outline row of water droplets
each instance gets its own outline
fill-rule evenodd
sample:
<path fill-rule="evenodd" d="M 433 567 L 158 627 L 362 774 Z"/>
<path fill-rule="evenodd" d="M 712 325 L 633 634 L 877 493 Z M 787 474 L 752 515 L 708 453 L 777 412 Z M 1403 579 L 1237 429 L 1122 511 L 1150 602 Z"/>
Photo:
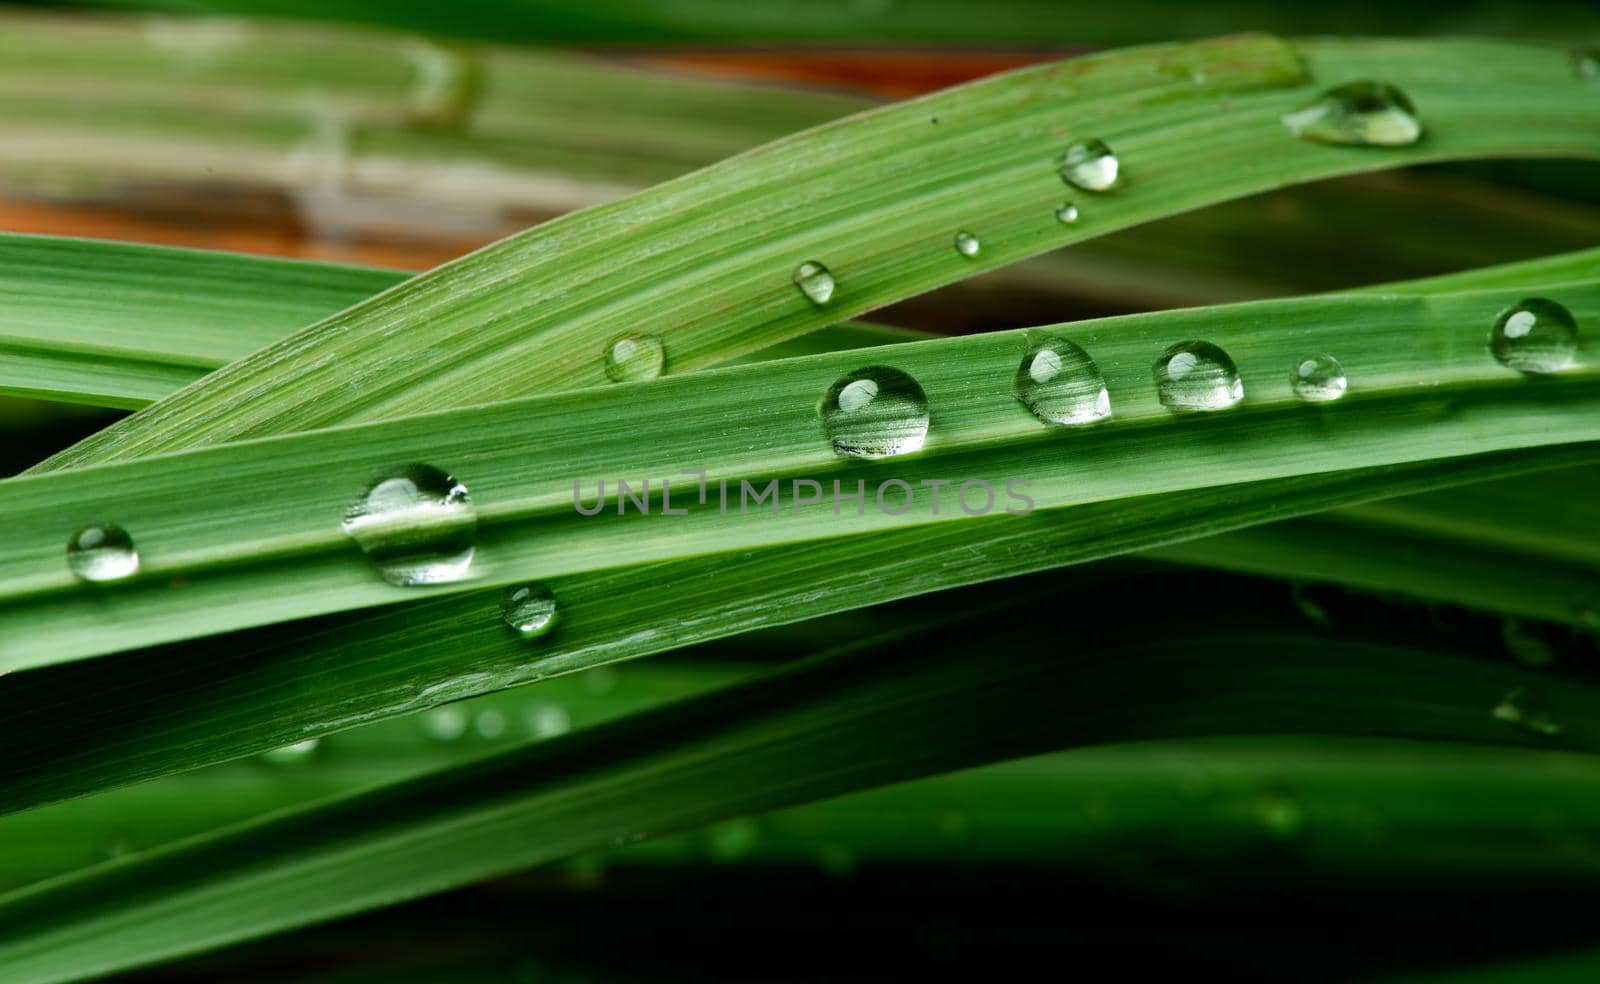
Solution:
<path fill-rule="evenodd" d="M 1312 141 L 1344 145 L 1395 146 L 1415 143 L 1423 132 L 1414 107 L 1402 91 L 1386 83 L 1361 81 L 1330 89 L 1311 104 L 1283 117 L 1283 123 L 1294 135 Z M 1121 161 L 1108 144 L 1099 138 L 1072 142 L 1060 157 L 1055 168 L 1062 181 L 1070 187 L 1092 193 L 1109 192 L 1121 178 Z M 658 335 L 628 334 L 613 340 L 605 353 L 604 372 L 612 382 L 635 382 L 652 380 L 666 370 L 666 348 Z M 790 279 L 808 301 L 820 308 L 831 304 L 839 284 L 829 266 L 813 258 L 797 264 Z M 966 228 L 955 233 L 952 242 L 955 253 L 968 259 L 980 256 L 983 246 L 979 236 Z M 1066 200 L 1052 207 L 1055 221 L 1063 226 L 1077 223 L 1081 214 L 1078 203 Z"/>
<path fill-rule="evenodd" d="M 477 514 L 466 486 L 435 466 L 411 463 L 373 480 L 348 508 L 342 527 L 388 582 L 405 586 L 453 582 L 467 577 L 475 550 Z M 882 458 L 913 452 L 924 446 L 929 426 L 929 402 L 920 384 L 904 370 L 875 364 L 843 375 L 825 392 L 818 413 L 833 450 L 849 457 Z M 1029 330 L 1013 381 L 1014 396 L 1043 424 L 1081 427 L 1103 421 L 1113 414 L 1104 374 L 1089 353 L 1074 341 L 1052 333 Z M 1497 316 L 1489 333 L 1488 350 L 1503 365 L 1527 374 L 1551 374 L 1571 365 L 1578 347 L 1579 331 L 1573 315 L 1557 301 L 1529 297 Z M 1175 411 L 1219 411 L 1238 405 L 1244 398 L 1243 380 L 1234 361 L 1222 347 L 1199 339 L 1167 347 L 1151 367 L 1159 403 Z M 127 579 L 139 571 L 139 554 L 131 535 L 115 523 L 95 523 L 71 535 L 65 552 L 69 571 L 84 582 L 112 582 Z M 556 601 L 547 586 L 529 583 L 506 589 L 501 606 L 506 624 L 523 637 L 534 638 L 547 634 L 555 621 Z M 1334 356 L 1318 353 L 1296 360 L 1290 371 L 1291 390 L 1302 400 L 1321 403 L 1339 400 L 1349 387 L 1345 371 Z"/>
<path fill-rule="evenodd" d="M 429 465 L 408 465 L 371 483 L 349 508 L 342 529 L 360 546 L 383 577 L 396 585 L 423 585 L 466 578 L 474 552 L 477 516 L 466 487 L 444 472 Z M 830 442 L 840 455 L 871 458 L 908 453 L 922 448 L 928 428 L 928 401 L 920 385 L 905 371 L 873 365 L 843 376 L 826 393 L 819 411 Z M 1110 397 L 1099 368 L 1086 351 L 1068 338 L 1032 331 L 1014 381 L 1015 394 L 1041 422 L 1063 426 L 1094 424 L 1111 416 Z M 1282 117 L 1284 124 L 1296 137 L 1334 145 L 1398 146 L 1417 142 L 1423 131 L 1414 107 L 1402 91 L 1383 82 L 1359 81 L 1330 89 L 1309 105 Z M 1489 349 L 1502 364 L 1527 373 L 1555 372 L 1571 363 L 1577 348 L 1577 326 L 1570 313 L 1555 301 L 1533 298 L 1516 305 L 1495 321 Z M 1212 411 L 1234 406 L 1243 399 L 1243 384 L 1233 360 L 1218 346 L 1197 339 L 1169 347 L 1154 364 L 1155 384 L 1162 405 L 1178 410 Z M 139 553 L 130 535 L 115 523 L 97 523 L 74 532 L 67 546 L 68 571 L 83 581 L 102 583 L 124 580 L 139 572 Z M 1071 144 L 1058 161 L 1057 172 L 1068 186 L 1094 193 L 1110 191 L 1120 179 L 1121 161 L 1105 142 L 1090 138 Z M 618 383 L 654 380 L 666 367 L 666 348 L 658 336 L 635 333 L 613 340 L 604 357 L 605 376 Z M 555 623 L 556 601 L 547 586 L 528 584 L 507 588 L 501 605 L 504 622 L 519 635 L 534 638 L 547 634 Z M 1293 391 L 1305 401 L 1337 400 L 1348 388 L 1344 370 L 1333 356 L 1315 353 L 1297 362 L 1290 373 Z M 820 308 L 831 303 L 838 283 L 825 263 L 809 259 L 796 266 L 791 279 L 807 300 Z M 983 248 L 977 235 L 964 229 L 954 236 L 954 248 L 962 257 L 977 257 Z M 1600 79 L 1600 53 L 1586 52 L 1573 60 L 1580 78 Z M 1054 207 L 1055 221 L 1070 225 L 1079 219 L 1079 207 L 1069 200 Z"/>

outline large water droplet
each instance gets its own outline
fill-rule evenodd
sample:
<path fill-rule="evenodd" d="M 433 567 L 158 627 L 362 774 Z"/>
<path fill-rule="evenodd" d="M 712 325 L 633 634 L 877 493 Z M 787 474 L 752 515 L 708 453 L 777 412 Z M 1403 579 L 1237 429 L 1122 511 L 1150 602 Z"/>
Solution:
<path fill-rule="evenodd" d="M 1572 52 L 1571 61 L 1574 72 L 1580 79 L 1590 82 L 1600 82 L 1600 48 L 1590 47 L 1578 49 Z"/>
<path fill-rule="evenodd" d="M 1341 398 L 1347 390 L 1347 378 L 1339 362 L 1332 355 L 1316 354 L 1297 361 L 1291 373 L 1291 386 L 1296 396 L 1308 402 L 1329 402 Z"/>
<path fill-rule="evenodd" d="M 843 376 L 828 389 L 820 408 L 822 422 L 836 452 L 842 455 L 867 458 L 887 457 L 916 451 L 923 446 L 929 423 L 928 401 L 920 385 L 908 374 L 890 367 L 870 366 Z"/>
<path fill-rule="evenodd" d="M 1109 395 L 1100 369 L 1085 350 L 1067 338 L 1040 332 L 1028 334 L 1028 345 L 1014 379 L 1014 390 L 1017 396 L 1042 422 L 1060 425 L 1083 425 L 1106 419 L 1111 413 Z"/>
<path fill-rule="evenodd" d="M 272 765 L 289 765 L 304 762 L 314 754 L 320 743 L 319 738 L 311 738 L 261 753 L 258 758 L 261 762 Z"/>
<path fill-rule="evenodd" d="M 1494 324 L 1490 338 L 1490 350 L 1496 360 L 1512 369 L 1531 374 L 1554 373 L 1572 364 L 1578 345 L 1578 327 L 1572 314 L 1560 303 L 1542 298 L 1528 298 L 1519 302 L 1500 314 Z"/>
<path fill-rule="evenodd" d="M 1072 144 L 1065 152 L 1059 171 L 1060 177 L 1069 184 L 1084 190 L 1099 192 L 1109 190 L 1117 183 L 1119 175 L 1119 161 L 1111 149 L 1101 140 L 1091 139 Z"/>
<path fill-rule="evenodd" d="M 476 513 L 466 487 L 444 472 L 431 466 L 413 463 L 372 482 L 349 507 L 342 528 L 359 545 L 385 580 L 401 586 L 449 582 L 467 578 L 474 551 L 476 530 Z"/>
<path fill-rule="evenodd" d="M 1154 365 L 1153 370 L 1159 399 L 1164 406 L 1175 409 L 1203 411 L 1214 411 L 1233 406 L 1243 398 L 1242 381 L 1233 360 L 1219 347 L 1206 341 L 1188 341 L 1169 347 Z"/>
<path fill-rule="evenodd" d="M 1060 223 L 1068 225 L 1076 223 L 1079 218 L 1079 211 L 1077 206 L 1069 201 L 1057 206 L 1054 210 L 1055 219 Z"/>
<path fill-rule="evenodd" d="M 1297 137 L 1318 142 L 1345 145 L 1384 146 L 1403 146 L 1416 143 L 1422 135 L 1422 127 L 1414 106 L 1401 90 L 1386 83 L 1374 81 L 1357 81 L 1329 89 L 1309 105 L 1283 116 L 1282 123 Z"/>
<path fill-rule="evenodd" d="M 68 570 L 75 576 L 83 581 L 99 583 L 117 581 L 131 576 L 139 570 L 140 559 L 131 536 L 118 525 L 107 523 L 90 525 L 79 530 L 69 538 L 66 553 Z"/>
<path fill-rule="evenodd" d="M 605 373 L 612 382 L 635 382 L 656 379 L 662 372 L 665 365 L 665 350 L 660 338 L 653 335 L 630 335 L 616 339 L 606 352 Z"/>
<path fill-rule="evenodd" d="M 532 583 L 507 588 L 502 597 L 501 608 L 504 620 L 511 629 L 524 638 L 535 638 L 545 635 L 552 629 L 556 614 L 556 600 L 549 588 L 541 584 Z"/>
<path fill-rule="evenodd" d="M 981 250 L 981 243 L 977 236 L 967 231 L 962 231 L 957 233 L 954 239 L 954 245 L 957 252 L 966 257 L 976 257 Z"/>
<path fill-rule="evenodd" d="M 793 275 L 793 281 L 802 292 L 814 305 L 821 306 L 826 305 L 830 301 L 835 289 L 835 281 L 829 269 L 819 261 L 805 261 L 798 265 Z"/>

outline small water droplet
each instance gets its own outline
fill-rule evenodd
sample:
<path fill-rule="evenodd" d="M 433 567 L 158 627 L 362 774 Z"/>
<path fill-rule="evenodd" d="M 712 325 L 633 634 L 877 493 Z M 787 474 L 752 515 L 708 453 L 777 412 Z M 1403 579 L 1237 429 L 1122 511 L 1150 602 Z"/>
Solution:
<path fill-rule="evenodd" d="M 1572 364 L 1578 345 L 1578 327 L 1572 314 L 1561 304 L 1544 298 L 1528 298 L 1519 302 L 1500 314 L 1494 324 L 1490 338 L 1490 351 L 1496 360 L 1510 368 L 1529 374 L 1554 373 Z"/>
<path fill-rule="evenodd" d="M 1526 703 L 1524 688 L 1518 687 L 1507 693 L 1490 712 L 1494 718 L 1525 731 L 1547 737 L 1560 736 L 1562 727 L 1546 714 L 1529 708 Z"/>
<path fill-rule="evenodd" d="M 1076 223 L 1080 217 L 1078 207 L 1073 203 L 1067 202 L 1059 205 L 1054 209 L 1055 218 L 1059 223 L 1068 225 Z"/>
<path fill-rule="evenodd" d="M 76 577 L 87 582 L 100 583 L 117 581 L 130 577 L 138 571 L 140 563 L 139 556 L 131 536 L 117 524 L 104 523 L 90 525 L 77 531 L 69 538 L 66 553 L 68 570 Z"/>
<path fill-rule="evenodd" d="M 1101 140 L 1093 139 L 1074 143 L 1067 148 L 1058 172 L 1063 181 L 1080 189 L 1097 192 L 1109 190 L 1117 183 L 1119 176 L 1119 160 L 1111 149 Z"/>
<path fill-rule="evenodd" d="M 552 629 L 557 611 L 556 600 L 548 587 L 542 584 L 532 583 L 507 588 L 502 596 L 501 609 L 506 624 L 520 636 L 531 639 L 546 635 Z"/>
<path fill-rule="evenodd" d="M 829 388 L 820 407 L 822 422 L 835 451 L 842 455 L 866 458 L 886 457 L 917 451 L 924 445 L 929 421 L 928 401 L 920 385 L 910 375 L 891 367 L 869 366 L 843 376 Z"/>
<path fill-rule="evenodd" d="M 311 738 L 261 753 L 257 758 L 264 763 L 274 765 L 290 765 L 306 761 L 314 754 L 320 743 L 319 738 Z"/>
<path fill-rule="evenodd" d="M 558 704 L 550 703 L 542 703 L 530 709 L 526 719 L 529 731 L 538 738 L 553 737 L 568 732 L 572 726 L 571 718 L 565 708 Z"/>
<path fill-rule="evenodd" d="M 793 281 L 806 297 L 815 305 L 822 306 L 828 304 L 835 290 L 835 281 L 829 269 L 819 261 L 805 261 L 798 265 L 793 274 Z"/>
<path fill-rule="evenodd" d="M 1160 401 L 1165 407 L 1182 410 L 1211 411 L 1229 408 L 1243 399 L 1242 381 L 1234 362 L 1220 347 L 1204 341 L 1192 340 L 1170 346 L 1154 364 L 1153 371 Z"/>
<path fill-rule="evenodd" d="M 452 742 L 461 738 L 466 732 L 470 722 L 467 711 L 458 706 L 448 705 L 429 710 L 420 715 L 420 722 L 425 733 L 432 739 L 442 742 Z"/>
<path fill-rule="evenodd" d="M 1294 135 L 1303 139 L 1332 144 L 1366 146 L 1403 146 L 1416 143 L 1422 135 L 1422 127 L 1414 106 L 1402 91 L 1390 84 L 1374 81 L 1356 81 L 1327 90 L 1312 103 L 1282 117 L 1282 122 Z"/>
<path fill-rule="evenodd" d="M 496 739 L 505 735 L 507 724 L 504 714 L 492 709 L 486 709 L 478 712 L 473 719 L 473 728 L 479 737 L 490 740 Z"/>
<path fill-rule="evenodd" d="M 1345 394 L 1347 387 L 1347 378 L 1339 362 L 1331 355 L 1317 354 L 1298 360 L 1291 374 L 1292 391 L 1301 399 L 1310 402 L 1328 402 L 1337 400 Z"/>
<path fill-rule="evenodd" d="M 1578 78 L 1588 82 L 1600 82 L 1600 48 L 1589 47 L 1577 49 L 1571 53 L 1571 62 L 1574 72 Z"/>
<path fill-rule="evenodd" d="M 1014 380 L 1014 392 L 1037 418 L 1046 423 L 1061 425 L 1085 425 L 1108 418 L 1111 414 L 1109 396 L 1101 370 L 1085 350 L 1066 338 L 1042 332 L 1030 332 L 1027 337 L 1028 344 Z"/>
<path fill-rule="evenodd" d="M 665 350 L 660 338 L 653 335 L 629 335 L 616 339 L 608 348 L 605 361 L 605 374 L 612 382 L 636 382 L 653 380 L 661 374 L 665 366 Z"/>
<path fill-rule="evenodd" d="M 957 233 L 954 239 L 954 245 L 957 252 L 966 257 L 976 257 L 981 250 L 981 244 L 977 236 L 967 231 L 962 231 Z"/>
<path fill-rule="evenodd" d="M 474 551 L 476 530 L 476 512 L 465 486 L 443 471 L 428 465 L 412 464 L 373 481 L 348 508 L 342 530 L 358 543 L 385 581 L 402 586 L 458 581 L 467 577 Z"/>

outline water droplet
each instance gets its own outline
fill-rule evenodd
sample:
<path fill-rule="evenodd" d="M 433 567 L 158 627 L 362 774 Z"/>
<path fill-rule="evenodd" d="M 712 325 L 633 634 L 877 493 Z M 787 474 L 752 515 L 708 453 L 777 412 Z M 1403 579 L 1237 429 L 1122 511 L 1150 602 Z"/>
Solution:
<path fill-rule="evenodd" d="M 1163 405 L 1172 409 L 1212 411 L 1231 407 L 1243 398 L 1242 380 L 1233 361 L 1219 346 L 1203 341 L 1187 341 L 1168 348 L 1154 365 L 1153 370 L 1159 398 Z"/>
<path fill-rule="evenodd" d="M 420 716 L 420 721 L 424 731 L 432 739 L 442 742 L 453 742 L 464 735 L 470 723 L 467 711 L 458 706 L 448 705 L 429 710 Z"/>
<path fill-rule="evenodd" d="M 1491 711 L 1492 716 L 1496 719 L 1528 732 L 1547 737 L 1559 736 L 1562 731 L 1561 726 L 1546 714 L 1527 708 L 1524 688 L 1518 687 L 1507 693 Z"/>
<path fill-rule="evenodd" d="M 1590 82 L 1600 82 L 1600 48 L 1591 47 L 1578 49 L 1572 52 L 1571 61 L 1574 72 L 1580 79 Z"/>
<path fill-rule="evenodd" d="M 537 737 L 553 737 L 571 731 L 572 724 L 570 716 L 563 706 L 552 703 L 543 703 L 534 707 L 528 712 L 526 720 L 530 732 Z"/>
<path fill-rule="evenodd" d="M 1382 146 L 1403 146 L 1416 143 L 1422 135 L 1422 127 L 1414 106 L 1401 90 L 1386 83 L 1374 81 L 1356 81 L 1327 90 L 1314 102 L 1281 118 L 1283 123 L 1296 137 L 1319 142 L 1344 145 Z"/>
<path fill-rule="evenodd" d="M 1084 349 L 1066 338 L 1042 332 L 1029 332 L 1028 345 L 1014 379 L 1014 390 L 1018 398 L 1044 423 L 1062 425 L 1083 425 L 1103 420 L 1111 415 L 1109 395 L 1100 369 Z"/>
<path fill-rule="evenodd" d="M 1057 221 L 1062 224 L 1075 224 L 1079 218 L 1079 211 L 1077 205 L 1068 201 L 1057 206 L 1054 210 L 1054 214 Z"/>
<path fill-rule="evenodd" d="M 1510 368 L 1529 374 L 1554 373 L 1569 366 L 1575 357 L 1578 343 L 1578 327 L 1571 313 L 1559 303 L 1544 298 L 1527 298 L 1515 304 L 1496 319 L 1490 337 L 1490 351 L 1496 360 Z"/>
<path fill-rule="evenodd" d="M 501 608 L 504 619 L 511 629 L 524 638 L 537 638 L 547 634 L 553 626 L 556 614 L 556 603 L 553 593 L 544 585 L 536 583 L 508 587 L 502 596 Z"/>
<path fill-rule="evenodd" d="M 954 245 L 957 252 L 966 257 L 974 257 L 978 255 L 981 249 L 981 244 L 977 236 L 967 231 L 962 231 L 957 233 L 954 239 Z"/>
<path fill-rule="evenodd" d="M 830 301 L 835 289 L 835 282 L 830 270 L 818 261 L 804 261 L 795 269 L 793 276 L 793 281 L 807 298 L 815 305 L 820 306 L 826 305 Z"/>
<path fill-rule="evenodd" d="M 1291 384 L 1296 397 L 1309 402 L 1328 402 L 1336 400 L 1343 396 L 1347 388 L 1347 378 L 1339 362 L 1332 355 L 1316 354 L 1298 361 L 1291 374 Z"/>
<path fill-rule="evenodd" d="M 866 458 L 884 457 L 913 452 L 923 447 L 929 423 L 928 401 L 920 385 L 909 375 L 892 367 L 870 366 L 843 376 L 828 389 L 820 408 L 822 422 L 835 451 L 842 455 Z"/>
<path fill-rule="evenodd" d="M 480 738 L 492 740 L 505 735 L 507 724 L 504 714 L 492 709 L 486 709 L 478 712 L 473 719 L 473 728 Z"/>
<path fill-rule="evenodd" d="M 66 553 L 68 570 L 80 580 L 97 583 L 117 581 L 131 576 L 139 570 L 140 559 L 131 536 L 118 525 L 107 523 L 90 525 L 79 530 L 69 538 Z"/>
<path fill-rule="evenodd" d="M 306 761 L 314 754 L 320 743 L 319 739 L 311 738 L 261 753 L 257 758 L 264 763 L 274 765 L 289 765 Z"/>
<path fill-rule="evenodd" d="M 1099 192 L 1109 190 L 1117 183 L 1119 175 L 1119 161 L 1111 149 L 1101 140 L 1091 139 L 1072 144 L 1065 152 L 1059 171 L 1060 176 L 1066 183 L 1084 190 Z"/>
<path fill-rule="evenodd" d="M 616 339 L 606 352 L 605 373 L 612 382 L 636 382 L 653 380 L 661 374 L 665 365 L 665 351 L 661 339 L 653 335 L 630 335 Z"/>
<path fill-rule="evenodd" d="M 384 579 L 398 586 L 451 582 L 467 578 L 474 551 L 477 517 L 466 487 L 444 472 L 428 465 L 413 464 L 399 469 L 371 483 L 348 508 L 342 529 L 359 545 Z"/>

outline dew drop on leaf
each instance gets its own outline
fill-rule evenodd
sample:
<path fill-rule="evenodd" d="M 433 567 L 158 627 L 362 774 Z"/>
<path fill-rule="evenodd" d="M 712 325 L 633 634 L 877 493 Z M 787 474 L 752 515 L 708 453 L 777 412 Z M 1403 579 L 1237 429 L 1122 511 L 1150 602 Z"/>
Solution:
<path fill-rule="evenodd" d="M 1054 214 L 1057 221 L 1062 224 L 1069 225 L 1076 223 L 1079 218 L 1079 211 L 1076 205 L 1070 202 L 1065 202 L 1054 208 Z"/>
<path fill-rule="evenodd" d="M 1042 332 L 1030 332 L 1026 349 L 1014 379 L 1014 390 L 1017 396 L 1039 420 L 1049 424 L 1073 426 L 1095 423 L 1112 415 L 1109 396 L 1101 370 L 1084 349 L 1066 338 Z"/>
<path fill-rule="evenodd" d="M 130 577 L 138 571 L 140 564 L 138 552 L 130 535 L 117 524 L 104 523 L 87 526 L 72 534 L 68 541 L 66 555 L 68 570 L 80 580 L 96 583 L 112 582 Z"/>
<path fill-rule="evenodd" d="M 1356 81 L 1329 89 L 1311 103 L 1282 117 L 1282 122 L 1296 137 L 1317 142 L 1357 146 L 1404 146 L 1416 143 L 1422 135 L 1422 126 L 1414 106 L 1405 94 L 1393 85 L 1376 81 Z"/>
<path fill-rule="evenodd" d="M 884 366 L 870 366 L 845 375 L 835 382 L 826 393 L 820 408 L 822 423 L 835 451 L 841 455 L 866 458 L 887 457 L 916 451 L 923 446 L 929 423 L 928 403 L 922 387 L 912 377 L 900 370 Z"/>
<path fill-rule="evenodd" d="M 1297 361 L 1291 373 L 1291 386 L 1296 396 L 1307 402 L 1331 402 L 1339 399 L 1346 393 L 1347 379 L 1341 365 L 1333 356 L 1325 354 L 1314 354 Z"/>
<path fill-rule="evenodd" d="M 466 487 L 444 472 L 429 465 L 411 464 L 395 470 L 371 482 L 348 508 L 342 528 L 361 548 L 381 576 L 392 584 L 406 586 L 458 581 L 467 578 L 475 547 L 477 516 Z"/>
<path fill-rule="evenodd" d="M 652 335 L 630 335 L 616 339 L 607 350 L 605 362 L 605 373 L 612 382 L 636 382 L 653 380 L 663 373 L 665 365 L 665 349 L 660 337 Z"/>
<path fill-rule="evenodd" d="M 976 257 L 981 250 L 981 244 L 977 236 L 967 231 L 962 231 L 957 233 L 954 239 L 954 245 L 957 252 L 966 257 Z"/>
<path fill-rule="evenodd" d="M 1236 404 L 1243 399 L 1243 386 L 1237 367 L 1224 350 L 1208 342 L 1195 340 L 1179 343 L 1168 348 L 1152 367 L 1160 403 L 1171 409 L 1202 411 L 1222 410 Z"/>
<path fill-rule="evenodd" d="M 1500 314 L 1493 325 L 1489 345 L 1494 358 L 1507 367 L 1529 374 L 1554 373 L 1572 364 L 1578 345 L 1578 326 L 1572 314 L 1560 303 L 1542 298 L 1528 298 L 1519 302 Z"/>
<path fill-rule="evenodd" d="M 507 588 L 502 596 L 501 611 L 506 624 L 521 637 L 531 639 L 547 635 L 554 625 L 557 609 L 555 597 L 548 587 L 542 584 L 532 583 Z"/>
<path fill-rule="evenodd" d="M 1118 181 L 1120 163 L 1114 152 L 1102 140 L 1093 139 L 1073 143 L 1065 152 L 1058 172 L 1063 181 L 1073 186 L 1087 191 L 1102 192 L 1111 189 Z"/>
<path fill-rule="evenodd" d="M 820 262 L 808 260 L 799 264 L 793 273 L 793 281 L 801 291 L 814 305 L 823 306 L 829 303 L 835 290 L 835 282 L 830 270 Z"/>

